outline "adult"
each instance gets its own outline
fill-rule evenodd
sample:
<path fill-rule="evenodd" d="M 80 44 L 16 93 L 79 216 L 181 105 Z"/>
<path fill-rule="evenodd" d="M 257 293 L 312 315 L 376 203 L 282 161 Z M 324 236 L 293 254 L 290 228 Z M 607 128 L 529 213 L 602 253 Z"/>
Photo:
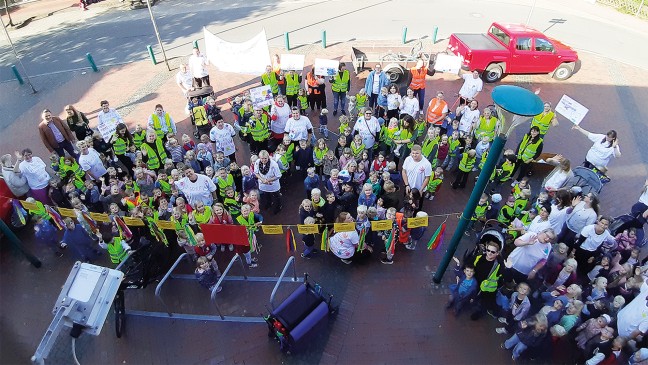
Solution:
<path fill-rule="evenodd" d="M 270 119 L 267 113 L 264 112 L 262 108 L 258 106 L 254 106 L 254 111 L 252 116 L 248 120 L 247 125 L 247 129 L 251 136 L 249 140 L 250 148 L 253 153 L 257 153 L 267 147 L 267 143 L 270 136 Z"/>
<path fill-rule="evenodd" d="M 338 106 L 340 106 L 342 115 L 346 115 L 345 104 L 346 106 L 346 95 L 350 88 L 351 83 L 349 71 L 345 69 L 347 68 L 344 62 L 340 62 L 337 73 L 330 78 L 330 82 L 332 83 L 331 87 L 333 94 L 333 106 L 334 104 L 333 116 L 337 116 Z"/>
<path fill-rule="evenodd" d="M 146 138 L 140 147 L 142 153 L 143 161 L 146 162 L 147 166 L 149 170 L 157 171 L 160 167 L 164 165 L 167 155 L 166 151 L 160 138 L 158 138 L 156 132 L 152 129 L 147 129 L 146 134 Z"/>
<path fill-rule="evenodd" d="M 631 213 L 638 221 L 642 225 L 646 224 L 648 220 L 648 179 L 646 179 L 639 198 L 637 202 L 633 205 L 631 209 Z"/>
<path fill-rule="evenodd" d="M 47 192 L 50 179 L 50 174 L 47 169 L 52 170 L 38 157 L 34 157 L 32 151 L 28 148 L 16 153 L 17 161 L 13 171 L 16 173 L 20 173 L 26 178 L 29 189 L 29 195 L 44 204 L 52 204 Z"/>
<path fill-rule="evenodd" d="M 102 134 L 106 132 L 110 132 L 120 123 L 125 123 L 121 116 L 119 114 L 114 108 L 110 108 L 109 102 L 106 100 L 102 100 L 100 103 L 101 110 L 97 114 L 98 124 L 97 129 L 101 132 L 104 139 L 106 142 L 112 135 L 112 133 L 108 134 Z"/>
<path fill-rule="evenodd" d="M 272 106 L 270 112 L 270 129 L 271 135 L 270 152 L 274 152 L 276 148 L 282 141 L 284 137 L 286 124 L 292 115 L 291 108 L 286 102 L 284 96 L 279 95 L 275 98 L 275 102 Z"/>
<path fill-rule="evenodd" d="M 554 232 L 550 227 L 538 233 L 534 232 L 529 232 L 516 239 L 514 242 L 515 248 L 508 257 L 506 263 L 507 269 L 505 273 L 505 281 L 509 282 L 512 280 L 517 283 L 534 281 L 538 272 L 546 263 L 552 248 L 552 242 L 555 242 L 556 236 Z"/>
<path fill-rule="evenodd" d="M 170 115 L 166 112 L 161 104 L 156 104 L 154 112 L 149 118 L 148 123 L 148 128 L 152 128 L 156 133 L 157 137 L 163 139 L 161 140 L 166 141 L 166 136 L 168 133 L 172 133 L 176 134 L 177 132 L 176 124 Z"/>
<path fill-rule="evenodd" d="M 459 107 L 457 113 L 456 118 L 459 119 L 459 132 L 462 137 L 471 135 L 478 121 L 479 121 L 480 113 L 478 109 L 478 104 L 477 100 L 470 100 L 467 105 L 463 105 Z"/>
<path fill-rule="evenodd" d="M 208 206 L 212 206 L 217 199 L 217 187 L 211 179 L 205 175 L 196 173 L 190 166 L 185 169 L 185 176 L 177 181 L 173 182 L 180 192 L 187 198 L 189 205 L 194 206 L 199 201 Z"/>
<path fill-rule="evenodd" d="M 526 133 L 517 147 L 517 162 L 514 169 L 513 176 L 518 169 L 518 175 L 517 180 L 521 180 L 525 176 L 531 172 L 531 163 L 537 160 L 542 152 L 543 148 L 543 139 L 540 135 L 538 127 L 533 126 L 527 134 Z"/>
<path fill-rule="evenodd" d="M 266 70 L 261 76 L 261 86 L 270 86 L 273 95 L 279 95 L 279 86 L 277 76 L 277 72 L 273 71 L 273 67 L 271 65 L 267 65 Z"/>
<path fill-rule="evenodd" d="M 559 154 L 555 156 L 547 159 L 546 158 L 546 163 L 555 166 L 554 170 L 550 173 L 543 183 L 543 187 L 546 191 L 550 192 L 554 192 L 557 190 L 562 188 L 573 176 L 573 172 L 571 169 L 571 165 L 570 160 L 563 157 L 563 156 Z"/>
<path fill-rule="evenodd" d="M 102 176 L 106 174 L 107 170 L 104 165 L 98 152 L 93 148 L 89 147 L 85 141 L 77 141 L 77 147 L 80 151 L 80 155 L 78 160 L 80 168 L 86 173 L 86 177 L 95 180 L 99 180 Z"/>
<path fill-rule="evenodd" d="M 313 127 L 308 117 L 300 115 L 300 109 L 296 107 L 292 107 L 292 115 L 286 122 L 284 130 L 284 134 L 290 138 L 293 143 L 299 143 L 300 140 L 306 140 L 310 142 L 313 131 Z"/>
<path fill-rule="evenodd" d="M 126 125 L 122 123 L 118 123 L 115 133 L 113 134 L 108 142 L 112 144 L 114 154 L 121 163 L 126 167 L 128 171 L 132 171 L 134 165 L 132 159 L 125 154 L 129 151 L 130 146 L 135 144 L 135 143 L 131 134 L 128 130 Z"/>
<path fill-rule="evenodd" d="M 555 112 L 551 110 L 551 102 L 545 102 L 543 112 L 533 117 L 531 122 L 531 126 L 535 126 L 539 128 L 541 138 L 544 138 L 550 127 L 551 126 L 555 126 L 559 125 Z"/>
<path fill-rule="evenodd" d="M 477 295 L 478 305 L 477 310 L 471 315 L 471 319 L 476 320 L 482 316 L 485 311 L 494 315 L 497 313 L 496 295 L 499 287 L 499 282 L 504 270 L 503 264 L 503 260 L 500 254 L 500 244 L 492 240 L 488 240 L 485 245 L 485 251 L 474 257 L 470 257 L 469 263 L 473 264 L 475 268 L 475 272 L 474 276 L 479 285 L 479 291 Z"/>
<path fill-rule="evenodd" d="M 476 99 L 479 94 L 483 89 L 483 82 L 480 77 L 479 70 L 474 70 L 469 73 L 462 72 L 461 77 L 464 81 L 462 86 L 459 91 L 460 105 L 464 105 L 470 100 Z"/>
<path fill-rule="evenodd" d="M 378 120 L 374 117 L 371 109 L 366 109 L 364 115 L 358 117 L 353 129 L 353 134 L 359 134 L 361 137 L 364 145 L 368 152 L 370 161 L 373 159 L 373 148 L 375 144 L 381 128 Z"/>
<path fill-rule="evenodd" d="M 280 184 L 281 172 L 278 165 L 274 160 L 270 158 L 269 154 L 265 149 L 259 152 L 259 158 L 254 165 L 254 172 L 258 180 L 259 188 L 261 195 L 261 203 L 266 211 L 272 206 L 274 207 L 274 213 L 277 214 L 282 208 L 281 195 L 280 191 L 281 187 Z"/>
<path fill-rule="evenodd" d="M 229 123 L 225 123 L 224 119 L 220 119 L 210 131 L 209 136 L 212 143 L 214 143 L 214 151 L 221 152 L 232 162 L 236 162 L 236 157 L 235 155 L 236 149 L 233 138 L 236 134 L 235 130 Z"/>
<path fill-rule="evenodd" d="M 81 140 L 89 136 L 93 136 L 93 131 L 89 127 L 89 121 L 85 115 L 85 114 L 79 111 L 72 105 L 66 105 L 64 109 L 66 113 L 66 120 L 67 124 L 70 129 L 75 135 L 77 140 Z"/>
<path fill-rule="evenodd" d="M 366 258 L 370 252 L 369 246 L 366 246 L 364 250 L 360 251 L 359 252 L 358 247 L 360 240 L 359 233 L 355 230 L 344 232 L 338 232 L 330 236 L 329 241 L 329 245 L 330 251 L 344 263 L 346 264 L 350 264 L 355 261 Z M 336 223 L 354 223 L 355 221 L 349 212 L 341 212 L 336 219 Z"/>
<path fill-rule="evenodd" d="M 555 194 L 554 198 L 551 205 L 551 211 L 549 215 L 549 221 L 552 228 L 557 235 L 560 235 L 565 222 L 567 218 L 567 212 L 571 206 L 572 200 L 571 202 L 572 197 L 570 192 L 566 190 L 558 190 Z"/>
<path fill-rule="evenodd" d="M 368 75 L 365 84 L 365 90 L 369 96 L 369 102 L 368 106 L 372 108 L 376 107 L 377 103 L 378 96 L 380 92 L 383 87 L 387 87 L 390 82 L 388 76 L 383 72 L 380 64 L 376 64 L 373 69 Z"/>
<path fill-rule="evenodd" d="M 577 130 L 587 136 L 589 140 L 594 143 L 587 153 L 585 159 L 584 166 L 591 169 L 595 168 L 605 174 L 607 170 L 607 166 L 612 158 L 621 156 L 620 148 L 618 144 L 617 133 L 615 130 L 608 131 L 605 135 L 601 134 L 592 133 L 584 129 L 578 125 L 575 125 L 571 128 Z"/>
<path fill-rule="evenodd" d="M 388 87 L 387 104 L 387 112 L 386 117 L 388 121 L 392 118 L 398 118 L 400 113 L 400 109 L 402 102 L 402 98 L 399 92 L 398 88 L 396 84 L 392 84 Z"/>
<path fill-rule="evenodd" d="M 298 100 L 297 98 L 301 83 L 302 83 L 302 75 L 297 73 L 293 70 L 288 70 L 285 76 L 286 86 L 286 96 L 288 103 L 289 107 L 294 107 L 298 105 Z"/>
<path fill-rule="evenodd" d="M 572 206 L 567 211 L 567 217 L 563 227 L 558 238 L 559 242 L 562 242 L 566 244 L 570 247 L 570 251 L 574 248 L 576 236 L 580 233 L 585 226 L 593 224 L 597 218 L 599 209 L 598 204 L 598 197 L 593 193 L 591 192 L 583 197 L 577 196 L 572 199 Z"/>
<path fill-rule="evenodd" d="M 401 119 L 404 114 L 409 115 L 415 119 L 417 118 L 420 111 L 421 110 L 420 105 L 420 101 L 415 97 L 414 92 L 411 88 L 408 88 L 406 92 L 406 96 L 402 98 L 402 103 L 400 109 L 401 115 Z"/>
<path fill-rule="evenodd" d="M 200 88 L 204 86 L 210 86 L 210 82 L 209 75 L 208 71 L 206 67 L 209 63 L 206 57 L 201 54 L 200 50 L 196 47 L 194 47 L 192 52 L 193 52 L 188 61 L 190 70 L 193 77 L 193 86 L 196 88 Z"/>
<path fill-rule="evenodd" d="M 438 90 L 436 98 L 432 98 L 429 103 L 426 112 L 426 119 L 428 123 L 435 126 L 442 127 L 445 119 L 449 111 L 447 102 L 444 99 L 444 93 Z"/>
<path fill-rule="evenodd" d="M 501 123 L 496 117 L 492 115 L 492 111 L 489 107 L 485 107 L 483 111 L 476 124 L 474 131 L 475 143 L 481 141 L 485 136 L 489 137 L 489 141 L 493 141 L 495 137 L 499 132 L 501 128 Z"/>
<path fill-rule="evenodd" d="M 313 112 L 316 108 L 319 110 L 327 107 L 326 97 L 325 90 L 325 81 L 324 76 L 316 75 L 314 66 L 307 75 L 307 90 L 308 96 L 307 98 L 309 106 Z"/>
<path fill-rule="evenodd" d="M 65 157 L 65 152 L 67 151 L 69 155 L 77 157 L 77 153 L 72 144 L 75 140 L 75 136 L 70 129 L 67 124 L 62 122 L 60 118 L 52 116 L 50 109 L 44 109 L 41 115 L 42 119 L 38 127 L 41 139 L 47 150 L 51 153 L 56 152 L 59 157 Z"/>
<path fill-rule="evenodd" d="M 527 230 L 529 232 L 534 232 L 538 233 L 548 228 L 552 228 L 551 222 L 549 220 L 549 216 L 552 210 L 550 203 L 545 203 L 539 206 L 539 211 L 537 211 L 537 215 L 531 222 Z"/>
<path fill-rule="evenodd" d="M 425 88 L 426 84 L 425 80 L 428 72 L 428 68 L 424 64 L 423 59 L 418 59 L 415 66 L 410 69 L 411 78 L 411 82 L 408 88 L 413 91 L 413 95 L 418 98 L 419 111 L 423 109 L 425 96 Z"/>
<path fill-rule="evenodd" d="M 179 71 L 177 72 L 175 77 L 176 83 L 185 97 L 187 97 L 189 92 L 194 90 L 193 83 L 193 77 L 186 64 L 182 63 L 179 68 Z"/>
<path fill-rule="evenodd" d="M 617 316 L 617 324 L 619 335 L 635 341 L 640 336 L 644 336 L 648 335 L 648 282 L 644 281 L 640 288 L 640 291 L 634 299 L 627 304 L 624 308 L 620 310 Z"/>
<path fill-rule="evenodd" d="M 432 167 L 430 162 L 425 158 L 423 158 L 421 145 L 416 144 L 411 147 L 411 151 L 409 155 L 402 164 L 402 177 L 405 188 L 406 195 L 409 194 L 412 189 L 417 189 L 420 193 L 427 186 L 431 175 L 432 175 Z M 418 206 L 420 208 L 423 201 L 422 193 Z"/>
<path fill-rule="evenodd" d="M 611 221 L 610 217 L 601 216 L 595 224 L 587 225 L 581 230 L 579 239 L 576 243 L 576 252 L 575 257 L 578 263 L 578 270 L 581 277 L 583 277 L 595 267 L 594 257 L 600 252 L 600 248 L 603 244 L 612 245 L 616 243 L 614 236 L 612 236 L 608 230 L 609 225 Z"/>
<path fill-rule="evenodd" d="M 0 163 L 2 167 L 2 176 L 9 189 L 15 197 L 22 197 L 26 195 L 29 191 L 29 186 L 25 177 L 19 172 L 15 172 L 15 167 L 12 162 L 12 156 L 9 154 L 4 154 L 0 159 Z"/>

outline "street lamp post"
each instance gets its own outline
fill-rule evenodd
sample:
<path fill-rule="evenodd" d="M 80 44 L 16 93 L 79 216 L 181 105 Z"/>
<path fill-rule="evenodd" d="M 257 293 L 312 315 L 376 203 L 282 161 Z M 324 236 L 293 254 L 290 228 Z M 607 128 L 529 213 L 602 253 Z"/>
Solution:
<path fill-rule="evenodd" d="M 18 55 L 14 45 L 11 39 L 5 24 L 1 17 L 0 18 L 0 22 L 1 22 L 8 41 L 16 58 L 22 69 L 25 75 L 25 77 L 31 89 L 34 94 L 37 92 L 30 80 L 29 76 L 26 69 L 23 64 L 21 59 Z"/>
<path fill-rule="evenodd" d="M 529 12 L 525 25 L 529 25 L 532 15 L 536 6 L 537 0 L 534 0 L 533 4 Z"/>
<path fill-rule="evenodd" d="M 521 87 L 508 85 L 502 85 L 494 88 L 491 95 L 496 106 L 502 127 L 502 131 L 495 138 L 489 152 L 486 160 L 459 221 L 458 225 L 454 233 L 443 258 L 433 277 L 435 283 L 440 283 L 447 268 L 466 230 L 481 196 L 493 172 L 506 143 L 508 137 L 513 129 L 543 111 L 543 102 L 537 95 L 530 91 Z M 511 121 L 506 131 L 507 121 Z"/>
<path fill-rule="evenodd" d="M 166 56 L 165 50 L 162 43 L 157 27 L 153 14 L 151 7 L 150 0 L 147 0 L 147 4 L 150 16 L 154 29 L 155 34 L 157 38 L 159 45 L 162 51 L 164 60 L 167 67 L 170 72 L 172 70 L 171 69 L 169 65 L 168 60 Z"/>

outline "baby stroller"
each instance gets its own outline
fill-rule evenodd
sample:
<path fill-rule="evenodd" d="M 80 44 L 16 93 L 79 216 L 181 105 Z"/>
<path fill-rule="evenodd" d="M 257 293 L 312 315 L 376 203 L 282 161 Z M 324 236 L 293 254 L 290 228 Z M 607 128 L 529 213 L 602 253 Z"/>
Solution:
<path fill-rule="evenodd" d="M 494 219 L 490 219 L 485 222 L 481 231 L 478 235 L 478 239 L 473 250 L 467 250 L 464 254 L 464 262 L 472 262 L 476 256 L 484 254 L 487 242 L 495 242 L 499 244 L 501 250 L 503 251 L 506 240 L 506 232 L 507 228 L 505 225 Z"/>
<path fill-rule="evenodd" d="M 580 166 L 573 169 L 573 177 L 568 180 L 565 185 L 567 187 L 579 186 L 582 190 L 582 194 L 585 195 L 593 191 L 595 194 L 599 194 L 603 187 L 603 183 L 599 175 L 593 170 Z"/>
<path fill-rule="evenodd" d="M 645 232 L 642 223 L 638 221 L 636 217 L 630 214 L 624 214 L 613 219 L 608 228 L 611 234 L 615 236 L 627 229 L 634 228 L 636 229 L 636 247 L 642 247 L 647 243 Z"/>
<path fill-rule="evenodd" d="M 290 353 L 303 350 L 327 327 L 329 316 L 338 310 L 331 305 L 332 295 L 325 296 L 319 284 L 311 284 L 308 280 L 308 274 L 305 274 L 304 282 L 276 308 L 272 310 L 270 314 L 264 318 L 268 326 L 268 336 L 275 339 L 279 342 L 281 352 Z"/>
<path fill-rule="evenodd" d="M 209 86 L 203 86 L 187 93 L 187 104 L 186 111 L 190 116 L 192 125 L 194 126 L 194 131 L 193 135 L 196 139 L 200 138 L 201 134 L 208 134 L 214 122 L 209 119 L 206 111 L 205 104 L 208 97 L 214 97 L 213 87 Z M 191 99 L 198 98 L 198 101 L 195 105 Z M 220 109 L 218 109 L 218 114 L 220 113 Z"/>

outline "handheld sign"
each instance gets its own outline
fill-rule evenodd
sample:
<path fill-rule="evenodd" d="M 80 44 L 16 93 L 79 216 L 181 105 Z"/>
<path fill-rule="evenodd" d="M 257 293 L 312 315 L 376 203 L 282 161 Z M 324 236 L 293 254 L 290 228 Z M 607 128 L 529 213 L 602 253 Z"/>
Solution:
<path fill-rule="evenodd" d="M 315 75 L 320 76 L 334 76 L 338 70 L 339 66 L 339 61 L 335 60 L 323 59 L 317 58 L 314 63 Z"/>
<path fill-rule="evenodd" d="M 563 95 L 562 97 L 556 106 L 555 110 L 557 112 L 576 125 L 579 125 L 589 111 L 586 107 L 582 105 L 567 95 Z"/>
<path fill-rule="evenodd" d="M 111 222 L 110 221 L 110 219 L 108 215 L 107 214 L 91 212 L 89 214 L 92 219 L 98 222 L 107 223 Z"/>
<path fill-rule="evenodd" d="M 281 69 L 286 71 L 291 70 L 296 71 L 300 71 L 304 69 L 304 65 L 305 55 L 293 54 L 281 54 Z"/>

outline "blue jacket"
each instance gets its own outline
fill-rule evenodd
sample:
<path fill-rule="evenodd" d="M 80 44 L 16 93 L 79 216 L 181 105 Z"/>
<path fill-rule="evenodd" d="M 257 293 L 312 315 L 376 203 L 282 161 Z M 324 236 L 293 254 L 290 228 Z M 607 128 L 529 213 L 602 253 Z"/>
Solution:
<path fill-rule="evenodd" d="M 373 87 L 375 71 L 371 71 L 368 76 L 365 83 L 365 89 L 367 94 L 370 95 L 373 93 Z M 389 84 L 389 79 L 386 74 L 385 72 L 381 72 L 380 75 L 379 88 L 379 92 L 382 87 L 387 87 Z"/>

